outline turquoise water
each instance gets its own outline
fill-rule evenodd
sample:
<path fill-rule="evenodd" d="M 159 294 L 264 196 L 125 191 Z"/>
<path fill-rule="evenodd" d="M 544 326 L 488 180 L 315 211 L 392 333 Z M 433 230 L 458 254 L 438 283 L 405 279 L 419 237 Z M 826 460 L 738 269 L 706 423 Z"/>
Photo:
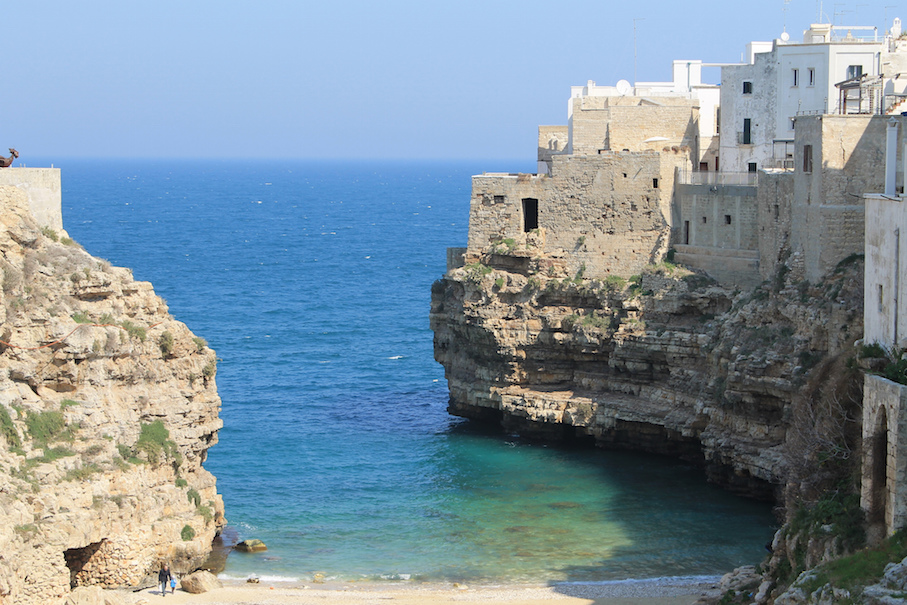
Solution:
<path fill-rule="evenodd" d="M 152 281 L 174 315 L 211 344 L 221 358 L 217 376 L 225 426 L 206 463 L 224 497 L 228 519 L 240 538 L 260 538 L 270 546 L 266 553 L 229 556 L 226 575 L 310 579 L 316 572 L 338 579 L 379 578 L 503 582 L 586 581 L 714 574 L 761 560 L 774 523 L 768 505 L 742 500 L 706 483 L 699 470 L 661 457 L 538 446 L 448 416 L 443 369 L 433 361 L 428 316 L 431 283 L 445 272 L 445 247 L 465 244 L 471 174 L 494 169 L 530 171 L 531 166 L 477 163 L 147 162 L 137 161 L 55 161 L 63 169 L 64 219 L 69 233 L 93 254 L 134 269 L 135 278 Z"/>

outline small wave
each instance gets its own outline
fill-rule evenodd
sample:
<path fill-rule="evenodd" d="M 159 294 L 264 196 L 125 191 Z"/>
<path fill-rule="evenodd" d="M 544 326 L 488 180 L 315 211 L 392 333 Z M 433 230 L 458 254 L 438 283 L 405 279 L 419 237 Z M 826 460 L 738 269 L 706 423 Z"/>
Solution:
<path fill-rule="evenodd" d="M 652 578 L 638 579 L 629 578 L 621 580 L 589 581 L 572 581 L 554 582 L 553 585 L 568 586 L 608 586 L 631 585 L 635 586 L 646 585 L 669 586 L 679 586 L 706 583 L 717 582 L 721 580 L 722 575 L 694 575 L 692 576 L 668 576 Z"/>
<path fill-rule="evenodd" d="M 284 582 L 290 583 L 302 580 L 298 577 L 283 576 L 275 575 L 259 575 L 255 574 L 243 575 L 233 575 L 225 573 L 222 573 L 217 576 L 219 580 L 238 581 L 245 581 L 252 577 L 258 578 L 260 582 L 269 582 L 273 583 Z"/>
<path fill-rule="evenodd" d="M 397 356 L 393 356 L 386 358 L 390 360 L 396 360 L 401 359 L 405 356 L 401 355 L 395 355 Z"/>

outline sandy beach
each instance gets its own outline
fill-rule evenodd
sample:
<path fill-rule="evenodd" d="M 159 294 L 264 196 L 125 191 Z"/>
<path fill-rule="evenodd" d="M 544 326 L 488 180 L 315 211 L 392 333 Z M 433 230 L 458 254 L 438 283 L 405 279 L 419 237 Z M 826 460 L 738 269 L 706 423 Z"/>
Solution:
<path fill-rule="evenodd" d="M 347 583 L 310 585 L 287 583 L 268 583 L 250 584 L 239 581 L 226 581 L 223 588 L 196 595 L 179 590 L 162 598 L 159 588 L 152 588 L 129 594 L 129 601 L 136 604 L 151 603 L 226 605 L 367 605 L 390 602 L 411 605 L 426 603 L 433 605 L 452 605 L 461 603 L 484 602 L 506 605 L 531 605 L 556 603 L 566 605 L 687 605 L 693 603 L 710 588 L 714 587 L 714 583 L 685 583 L 673 584 L 656 581 L 620 582 L 605 584 L 561 584 L 550 586 L 510 585 L 465 586 L 449 584 L 375 584 Z"/>

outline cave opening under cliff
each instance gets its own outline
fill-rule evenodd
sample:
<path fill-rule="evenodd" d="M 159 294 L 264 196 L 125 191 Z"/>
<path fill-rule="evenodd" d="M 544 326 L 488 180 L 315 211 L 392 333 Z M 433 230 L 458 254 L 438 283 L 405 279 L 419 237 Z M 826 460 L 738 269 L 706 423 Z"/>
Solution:
<path fill-rule="evenodd" d="M 70 588 L 75 588 L 92 584 L 91 578 L 92 560 L 107 540 L 105 539 L 98 542 L 92 543 L 84 547 L 68 549 L 64 552 L 64 556 L 66 564 L 70 571 Z"/>

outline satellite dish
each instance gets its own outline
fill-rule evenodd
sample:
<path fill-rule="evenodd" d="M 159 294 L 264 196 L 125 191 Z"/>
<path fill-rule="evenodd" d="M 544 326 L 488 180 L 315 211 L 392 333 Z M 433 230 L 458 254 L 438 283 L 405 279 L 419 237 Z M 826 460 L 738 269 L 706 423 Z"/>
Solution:
<path fill-rule="evenodd" d="M 780 39 L 784 42 L 785 42 L 789 41 L 790 37 L 790 35 L 785 31 L 780 35 Z"/>
<path fill-rule="evenodd" d="M 630 93 L 632 89 L 631 84 L 626 80 L 622 79 L 617 82 L 616 87 L 618 93 L 622 95 L 626 95 Z"/>

